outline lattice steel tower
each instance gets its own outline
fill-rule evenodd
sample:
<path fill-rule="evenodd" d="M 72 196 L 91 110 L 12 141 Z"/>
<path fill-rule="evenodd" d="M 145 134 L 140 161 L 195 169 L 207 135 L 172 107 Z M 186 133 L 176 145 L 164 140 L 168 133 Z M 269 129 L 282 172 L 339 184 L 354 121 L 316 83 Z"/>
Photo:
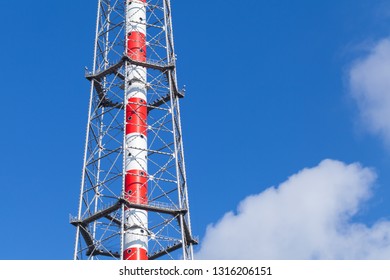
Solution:
<path fill-rule="evenodd" d="M 193 259 L 192 245 L 197 243 L 191 232 L 190 218 L 180 116 L 179 99 L 184 96 L 184 92 L 178 89 L 176 74 L 176 61 L 172 28 L 170 0 L 98 0 L 98 8 L 94 58 L 92 71 L 87 71 L 86 78 L 91 81 L 91 88 L 82 180 L 78 215 L 70 221 L 77 229 L 74 259 L 105 259 L 110 258 L 127 260 L 164 259 Z"/>

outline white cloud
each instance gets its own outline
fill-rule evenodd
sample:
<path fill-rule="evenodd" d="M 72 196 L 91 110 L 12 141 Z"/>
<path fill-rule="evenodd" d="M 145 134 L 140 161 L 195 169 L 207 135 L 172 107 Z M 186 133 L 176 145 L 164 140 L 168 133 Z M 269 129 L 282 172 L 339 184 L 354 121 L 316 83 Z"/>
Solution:
<path fill-rule="evenodd" d="M 241 202 L 236 213 L 230 212 L 226 213 L 220 221 L 213 225 L 209 225 L 200 246 L 200 250 L 195 255 L 195 259 L 350 259 L 390 259 L 390 221 L 379 221 L 371 227 L 358 223 L 351 222 L 351 218 L 357 213 L 363 202 L 370 198 L 370 193 L 376 178 L 375 172 L 368 168 L 364 168 L 358 164 L 346 164 L 333 160 L 324 160 L 316 167 L 304 169 L 277 187 L 271 187 L 259 194 L 250 196 Z"/>
<path fill-rule="evenodd" d="M 350 94 L 356 101 L 364 124 L 368 130 L 381 136 L 387 144 L 390 144 L 390 39 L 383 39 L 371 48 L 367 55 L 354 63 L 349 72 Z"/>

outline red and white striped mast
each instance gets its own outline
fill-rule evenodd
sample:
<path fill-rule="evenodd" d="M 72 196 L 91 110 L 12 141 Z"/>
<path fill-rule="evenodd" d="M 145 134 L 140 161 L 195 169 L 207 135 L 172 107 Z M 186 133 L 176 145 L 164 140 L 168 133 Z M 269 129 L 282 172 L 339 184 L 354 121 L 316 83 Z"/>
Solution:
<path fill-rule="evenodd" d="M 147 135 L 147 70 L 145 67 L 126 63 L 125 71 L 126 71 L 125 83 L 126 105 L 125 115 L 126 117 L 126 124 L 125 129 L 126 139 L 125 143 L 126 147 L 125 160 L 126 165 L 125 186 L 125 193 L 124 197 L 130 202 L 140 204 L 147 204 Z M 123 260 L 148 260 L 148 213 L 146 210 L 130 208 L 125 206 L 124 245 Z M 126 0 L 126 33 L 127 37 L 126 50 L 127 55 L 131 60 L 146 63 L 146 0 Z"/>
<path fill-rule="evenodd" d="M 76 227 L 76 237 L 74 259 L 114 259 L 118 260 L 193 259 L 193 245 L 198 243 L 191 233 L 191 228 L 183 145 L 183 134 L 181 129 L 179 99 L 184 97 L 184 92 L 178 89 L 176 75 L 176 55 L 174 49 L 170 0 L 98 0 L 98 9 L 93 69 L 85 74 L 91 85 L 90 98 L 78 216 L 71 218 L 71 224 Z"/>

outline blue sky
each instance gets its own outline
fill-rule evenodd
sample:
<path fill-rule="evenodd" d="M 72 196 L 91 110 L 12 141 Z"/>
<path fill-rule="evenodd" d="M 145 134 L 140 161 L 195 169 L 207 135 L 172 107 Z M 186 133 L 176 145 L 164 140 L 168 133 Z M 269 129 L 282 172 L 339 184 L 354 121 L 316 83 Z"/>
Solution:
<path fill-rule="evenodd" d="M 172 0 L 173 19 L 179 83 L 187 88 L 186 98 L 182 100 L 182 119 L 193 232 L 206 242 L 218 235 L 218 225 L 223 229 L 223 216 L 230 211 L 238 218 L 237 206 L 250 195 L 257 195 L 271 186 L 278 186 L 305 168 L 320 168 L 353 169 L 367 179 L 361 186 L 370 190 L 371 196 L 363 196 L 347 223 L 365 225 L 369 228 L 379 221 L 390 220 L 390 145 L 384 129 L 374 129 L 365 114 L 364 99 L 352 89 L 350 77 L 353 69 L 364 63 L 381 43 L 390 36 L 390 4 L 380 0 L 298 1 L 209 1 L 205 4 Z M 0 114 L 2 121 L 0 184 L 3 196 L 0 208 L 3 214 L 0 238 L 3 242 L 0 259 L 72 259 L 75 230 L 68 222 L 69 214 L 77 211 L 88 104 L 89 83 L 84 78 L 84 66 L 91 66 L 97 1 L 43 1 L 34 2 L 22 0 L 16 5 L 10 1 L 2 2 L 2 33 L 0 59 L 2 63 L 0 79 L 3 104 Z M 214 224 L 214 232 L 205 233 L 209 224 Z M 319 165 L 325 159 L 337 160 L 338 164 L 333 161 Z M 350 165 L 358 161 L 362 167 Z"/>

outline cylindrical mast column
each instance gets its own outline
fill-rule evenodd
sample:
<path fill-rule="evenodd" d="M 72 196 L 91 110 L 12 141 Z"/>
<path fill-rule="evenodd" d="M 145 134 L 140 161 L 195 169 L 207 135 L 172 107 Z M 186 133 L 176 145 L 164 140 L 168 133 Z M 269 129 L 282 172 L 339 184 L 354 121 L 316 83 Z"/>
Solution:
<path fill-rule="evenodd" d="M 126 83 L 125 88 L 126 100 L 125 117 L 126 121 L 125 128 L 126 139 L 125 156 L 125 160 L 126 168 L 124 194 L 125 199 L 131 203 L 140 204 L 147 204 L 147 109 L 146 68 L 127 63 L 126 68 Z M 124 244 L 123 260 L 148 260 L 148 211 L 125 207 Z M 126 0 L 126 53 L 129 58 L 135 61 L 146 62 L 146 0 Z"/>

